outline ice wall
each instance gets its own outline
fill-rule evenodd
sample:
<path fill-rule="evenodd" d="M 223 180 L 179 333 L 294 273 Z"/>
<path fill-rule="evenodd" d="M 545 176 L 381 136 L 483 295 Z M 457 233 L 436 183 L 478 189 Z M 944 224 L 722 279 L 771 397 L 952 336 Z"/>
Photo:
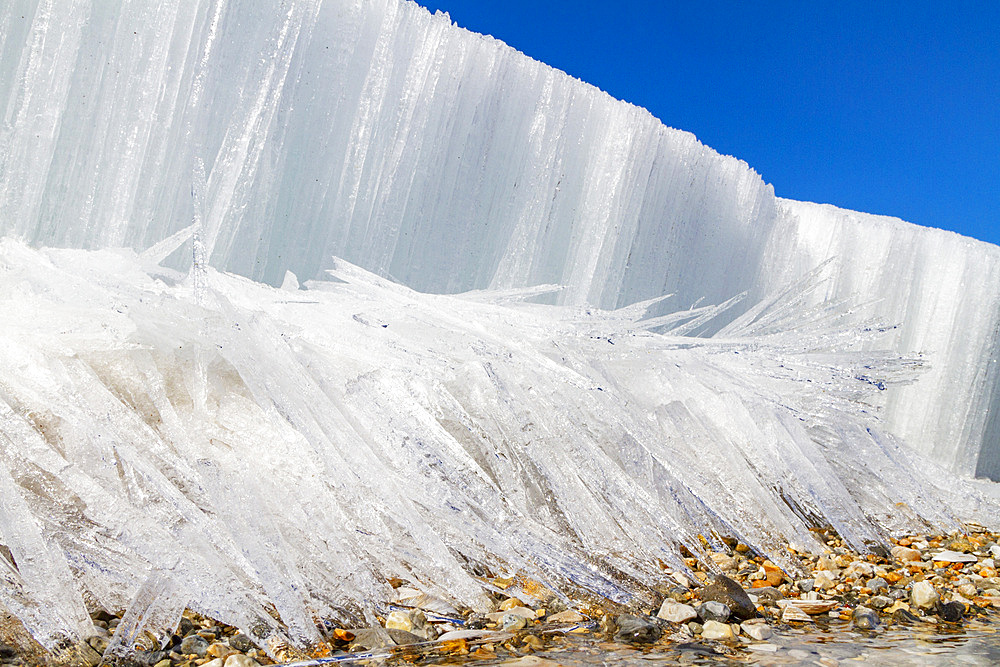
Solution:
<path fill-rule="evenodd" d="M 410 2 L 320 0 L 289 2 L 280 10 L 253 0 L 114 2 L 16 0 L 0 8 L 0 99 L 6 100 L 0 139 L 0 229 L 39 244 L 77 247 L 148 246 L 191 222 L 194 163 L 206 164 L 205 217 L 212 265 L 276 284 L 288 268 L 305 278 L 317 276 L 335 254 L 421 290 L 444 292 L 545 283 L 566 285 L 559 301 L 612 307 L 672 292 L 682 307 L 703 298 L 715 304 L 746 290 L 755 298 L 832 256 L 837 277 L 828 296 L 880 301 L 879 310 L 899 322 L 899 349 L 930 354 L 935 371 L 910 390 L 893 393 L 887 417 L 916 447 L 965 472 L 1000 475 L 1000 449 L 994 443 L 997 249 L 865 215 L 781 203 L 748 165 L 703 146 L 692 135 L 665 127 L 650 115 L 514 51 L 496 40 L 464 31 Z"/>

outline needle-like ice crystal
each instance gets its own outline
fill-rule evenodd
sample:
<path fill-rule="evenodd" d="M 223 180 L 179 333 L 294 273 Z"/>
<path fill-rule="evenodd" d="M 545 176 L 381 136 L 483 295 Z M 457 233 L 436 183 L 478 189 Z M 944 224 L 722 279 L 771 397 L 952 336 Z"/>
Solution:
<path fill-rule="evenodd" d="M 402 0 L 16 0 L 0 3 L 0 544 L 0 601 L 48 648 L 91 631 L 87 607 L 127 608 L 112 654 L 169 628 L 186 605 L 239 627 L 257 641 L 311 642 L 321 618 L 372 620 L 393 576 L 458 607 L 484 608 L 483 572 L 518 572 L 563 592 L 586 589 L 622 602 L 640 598 L 681 562 L 680 545 L 701 554 L 699 537 L 737 536 L 791 569 L 784 547 L 815 548 L 809 526 L 829 523 L 859 550 L 881 544 L 889 533 L 970 520 L 998 527 L 997 487 L 972 475 L 1000 476 L 999 248 L 900 221 L 781 199 L 743 162 L 717 153 L 645 112 Z"/>

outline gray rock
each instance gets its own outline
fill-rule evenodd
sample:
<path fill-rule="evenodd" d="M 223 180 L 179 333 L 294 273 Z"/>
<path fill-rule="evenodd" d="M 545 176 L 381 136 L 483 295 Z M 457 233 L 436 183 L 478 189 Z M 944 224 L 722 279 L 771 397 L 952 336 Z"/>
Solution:
<path fill-rule="evenodd" d="M 872 591 L 872 592 L 876 594 L 888 591 L 888 581 L 881 577 L 877 577 L 870 579 L 867 585 Z"/>
<path fill-rule="evenodd" d="M 868 604 L 873 608 L 877 610 L 881 610 L 890 606 L 894 602 L 890 598 L 882 595 L 878 595 L 868 599 Z"/>
<path fill-rule="evenodd" d="M 192 634 L 184 638 L 180 646 L 181 652 L 185 654 L 194 654 L 201 658 L 205 656 L 209 647 L 209 643 L 200 636 Z"/>
<path fill-rule="evenodd" d="M 181 637 L 185 637 L 194 632 L 196 628 L 191 620 L 187 618 L 182 617 L 179 623 L 177 632 Z"/>
<path fill-rule="evenodd" d="M 353 629 L 351 632 L 356 636 L 349 645 L 349 652 L 357 652 L 385 648 L 394 645 L 390 635 L 382 627 L 376 628 L 365 628 Z"/>
<path fill-rule="evenodd" d="M 662 630 L 651 618 L 626 614 L 622 614 L 616 619 L 618 630 L 614 636 L 618 640 L 639 643 L 652 643 L 658 640 L 662 634 Z"/>
<path fill-rule="evenodd" d="M 757 616 L 756 608 L 744 589 L 735 581 L 723 575 L 717 575 L 711 582 L 700 591 L 701 600 L 720 602 L 728 606 L 733 616 L 740 620 L 747 620 Z"/>
<path fill-rule="evenodd" d="M 398 645 L 402 645 L 413 644 L 425 641 L 425 639 L 407 631 L 393 628 L 391 628 L 386 630 L 394 642 Z"/>
<path fill-rule="evenodd" d="M 753 589 L 753 595 L 757 597 L 757 602 L 760 604 L 774 605 L 778 600 L 784 599 L 784 595 L 776 587 L 771 586 Z"/>
<path fill-rule="evenodd" d="M 814 587 L 814 579 L 810 578 L 808 579 L 803 579 L 796 582 L 796 585 L 800 591 L 805 592 L 811 592 Z"/>
<path fill-rule="evenodd" d="M 944 621 L 951 622 L 957 622 L 961 621 L 965 613 L 965 606 L 960 602 L 956 601 L 952 601 L 938 606 L 937 613 Z"/>
<path fill-rule="evenodd" d="M 721 602 L 712 600 L 702 603 L 697 610 L 699 619 L 704 623 L 708 621 L 725 622 L 728 620 L 732 612 L 729 606 Z"/>
<path fill-rule="evenodd" d="M 911 612 L 905 609 L 897 609 L 893 614 L 893 620 L 900 623 L 908 624 L 920 621 L 920 618 Z"/>
<path fill-rule="evenodd" d="M 228 642 L 231 647 L 236 650 L 245 653 L 256 647 L 254 643 L 246 634 L 239 633 L 229 638 Z"/>
<path fill-rule="evenodd" d="M 869 608 L 862 606 L 855 608 L 852 614 L 852 621 L 855 628 L 863 630 L 873 630 L 878 626 L 880 621 L 877 612 Z"/>

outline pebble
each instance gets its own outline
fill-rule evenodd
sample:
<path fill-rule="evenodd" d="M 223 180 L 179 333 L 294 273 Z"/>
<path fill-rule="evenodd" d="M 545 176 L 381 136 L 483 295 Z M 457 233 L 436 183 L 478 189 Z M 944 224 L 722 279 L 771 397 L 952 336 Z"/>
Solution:
<path fill-rule="evenodd" d="M 773 634 L 773 632 L 766 622 L 754 620 L 744 621 L 740 626 L 741 630 L 748 636 L 757 641 L 763 641 L 769 639 Z"/>
<path fill-rule="evenodd" d="M 639 643 L 652 643 L 658 640 L 662 634 L 660 627 L 650 618 L 627 614 L 621 614 L 616 621 L 618 629 L 615 635 L 615 639 Z"/>
<path fill-rule="evenodd" d="M 713 620 L 708 620 L 703 624 L 702 636 L 704 639 L 725 640 L 730 640 L 735 639 L 732 628 L 729 624 Z"/>
<path fill-rule="evenodd" d="M 872 592 L 878 594 L 878 593 L 888 591 L 889 582 L 880 576 L 879 577 L 875 577 L 870 580 L 867 585 Z"/>
<path fill-rule="evenodd" d="M 919 581 L 914 583 L 911 592 L 911 601 L 918 607 L 924 609 L 930 609 L 936 606 L 939 600 L 939 595 L 932 584 L 927 581 Z"/>
<path fill-rule="evenodd" d="M 836 586 L 836 582 L 830 571 L 826 570 L 819 570 L 815 573 L 814 582 L 814 587 L 821 590 L 828 590 L 833 588 Z"/>
<path fill-rule="evenodd" d="M 955 551 L 945 550 L 940 552 L 934 553 L 931 557 L 933 561 L 949 563 L 977 563 L 977 557 L 968 553 L 963 553 Z"/>
<path fill-rule="evenodd" d="M 698 617 L 698 613 L 692 606 L 676 602 L 668 599 L 663 602 L 657 614 L 657 617 L 671 622 L 680 623 L 685 623 Z"/>
<path fill-rule="evenodd" d="M 965 605 L 957 601 L 952 601 L 939 605 L 938 610 L 938 614 L 944 621 L 951 622 L 957 622 L 961 621 L 965 613 Z"/>
<path fill-rule="evenodd" d="M 407 631 L 394 628 L 386 628 L 388 634 L 397 645 L 406 645 L 418 643 L 426 641 L 424 638 Z"/>
<path fill-rule="evenodd" d="M 872 609 L 862 606 L 857 606 L 852 613 L 852 620 L 854 627 L 863 630 L 874 630 L 880 623 L 878 613 Z"/>
<path fill-rule="evenodd" d="M 710 620 L 719 622 L 723 622 L 727 621 L 732 613 L 728 605 L 715 601 L 707 601 L 698 606 L 697 613 L 698 617 L 703 623 Z"/>
<path fill-rule="evenodd" d="M 892 604 L 892 600 L 886 596 L 878 595 L 869 599 L 868 604 L 873 608 L 880 611 L 888 607 Z"/>
<path fill-rule="evenodd" d="M 736 559 L 729 555 L 724 553 L 710 553 L 710 558 L 723 572 L 734 571 L 737 569 L 737 563 Z"/>
<path fill-rule="evenodd" d="M 242 654 L 235 654 L 230 656 L 226 659 L 224 667 L 260 667 L 258 662 L 246 655 Z"/>
<path fill-rule="evenodd" d="M 255 648 L 255 645 L 249 637 L 242 633 L 238 633 L 229 638 L 229 645 L 236 650 L 246 654 L 250 649 Z"/>
<path fill-rule="evenodd" d="M 773 604 L 785 597 L 780 590 L 772 586 L 765 587 L 759 588 L 753 590 L 753 594 L 748 596 L 752 598 L 750 599 L 756 598 L 756 603 L 761 604 Z"/>
<path fill-rule="evenodd" d="M 201 658 L 205 657 L 209 646 L 208 641 L 197 635 L 189 635 L 183 639 L 180 646 L 181 652 L 185 654 L 194 654 Z"/>
<path fill-rule="evenodd" d="M 501 626 L 504 631 L 509 632 L 514 632 L 523 629 L 527 624 L 527 620 L 523 615 L 507 612 L 501 617 Z"/>
<path fill-rule="evenodd" d="M 546 620 L 553 622 L 574 623 L 578 623 L 584 621 L 586 617 L 574 610 L 568 609 L 548 616 Z"/>
<path fill-rule="evenodd" d="M 922 560 L 922 553 L 917 549 L 911 548 L 904 546 L 895 546 L 890 551 L 891 555 L 896 559 L 902 562 L 918 562 Z"/>
<path fill-rule="evenodd" d="M 700 591 L 701 600 L 720 602 L 728 606 L 732 615 L 740 620 L 747 620 L 756 616 L 757 612 L 755 606 L 743 588 L 735 581 L 723 575 L 718 575 L 711 582 Z"/>

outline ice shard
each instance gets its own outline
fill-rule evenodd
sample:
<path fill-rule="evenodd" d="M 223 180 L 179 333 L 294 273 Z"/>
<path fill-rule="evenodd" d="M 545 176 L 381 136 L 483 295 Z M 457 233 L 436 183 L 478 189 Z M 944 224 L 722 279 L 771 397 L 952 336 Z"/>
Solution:
<path fill-rule="evenodd" d="M 781 199 L 750 167 L 581 82 L 404 0 L 293 0 L 280 5 L 256 0 L 69 1 L 13 0 L 0 8 L 0 303 L 0 537 L 11 553 L 0 598 L 46 646 L 85 632 L 84 602 L 140 608 L 134 615 L 168 622 L 185 603 L 236 625 L 260 641 L 314 641 L 317 617 L 371 617 L 389 576 L 408 577 L 428 593 L 474 609 L 484 604 L 478 571 L 508 568 L 563 590 L 579 585 L 614 599 L 632 600 L 662 573 L 656 559 L 676 565 L 679 544 L 698 552 L 698 535 L 733 534 L 775 555 L 786 542 L 810 548 L 809 522 L 827 521 L 860 549 L 913 526 L 999 521 L 996 486 L 972 476 L 1000 477 L 999 247 L 881 217 Z"/>

